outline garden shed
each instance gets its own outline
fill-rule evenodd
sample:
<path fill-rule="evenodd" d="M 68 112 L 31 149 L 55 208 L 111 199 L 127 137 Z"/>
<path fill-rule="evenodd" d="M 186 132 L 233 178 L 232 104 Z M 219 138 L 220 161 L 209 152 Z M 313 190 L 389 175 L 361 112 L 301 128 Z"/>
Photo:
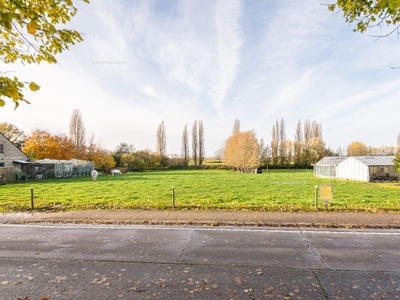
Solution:
<path fill-rule="evenodd" d="M 346 179 L 369 182 L 370 181 L 389 181 L 398 180 L 399 175 L 397 170 L 394 166 L 393 161 L 395 157 L 393 156 L 352 156 L 350 157 L 325 157 L 315 164 L 314 169 L 314 175 L 318 177 L 325 177 L 342 179 Z"/>

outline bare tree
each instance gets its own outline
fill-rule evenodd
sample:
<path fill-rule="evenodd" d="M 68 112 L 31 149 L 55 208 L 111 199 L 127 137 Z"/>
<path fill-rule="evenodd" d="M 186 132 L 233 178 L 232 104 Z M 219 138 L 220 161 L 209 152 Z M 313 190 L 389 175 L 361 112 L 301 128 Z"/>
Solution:
<path fill-rule="evenodd" d="M 279 137 L 279 122 L 280 121 L 276 120 L 276 123 L 273 125 L 271 135 L 272 138 L 271 143 L 271 155 L 272 165 L 276 167 L 279 163 L 279 142 L 280 144 Z"/>
<path fill-rule="evenodd" d="M 96 152 L 98 151 L 99 145 L 96 144 L 95 140 L 95 136 L 92 134 L 91 134 L 88 140 L 88 144 L 85 158 L 86 160 L 93 161 L 95 157 Z"/>
<path fill-rule="evenodd" d="M 302 142 L 303 153 L 302 162 L 304 167 L 306 167 L 310 165 L 310 141 L 312 136 L 311 125 L 311 121 L 308 119 L 306 119 L 304 123 L 303 134 L 303 144 Z"/>
<path fill-rule="evenodd" d="M 289 167 L 291 162 L 292 162 L 293 157 L 293 153 L 292 148 L 293 144 L 291 140 L 287 139 L 283 142 L 285 142 L 285 147 L 286 151 L 285 156 L 285 164 L 288 168 Z"/>
<path fill-rule="evenodd" d="M 232 134 L 239 133 L 240 131 L 240 121 L 239 119 L 235 119 L 233 129 Z"/>
<path fill-rule="evenodd" d="M 185 124 L 182 135 L 182 159 L 183 157 L 185 167 L 189 166 L 188 165 L 189 159 L 189 141 L 187 124 Z"/>
<path fill-rule="evenodd" d="M 205 158 L 205 145 L 204 130 L 203 121 L 198 121 L 198 159 L 199 165 L 203 165 L 202 164 Z"/>
<path fill-rule="evenodd" d="M 302 143 L 303 137 L 301 125 L 301 120 L 299 120 L 297 124 L 295 132 L 294 145 L 294 163 L 296 167 L 300 165 L 301 164 L 302 150 Z"/>
<path fill-rule="evenodd" d="M 314 164 L 324 157 L 325 153 L 325 144 L 323 140 L 322 133 L 322 125 L 314 120 L 311 124 L 311 130 L 310 149 L 310 163 Z"/>
<path fill-rule="evenodd" d="M 260 162 L 263 162 L 264 158 L 265 158 L 264 151 L 263 151 L 265 147 L 265 144 L 264 139 L 261 138 L 259 144 L 260 152 L 259 154 Z"/>
<path fill-rule="evenodd" d="M 197 121 L 195 121 L 192 126 L 192 156 L 194 165 L 197 166 L 198 160 L 198 136 Z"/>
<path fill-rule="evenodd" d="M 311 138 L 322 138 L 322 127 L 320 123 L 317 123 L 314 119 L 311 124 Z"/>
<path fill-rule="evenodd" d="M 279 163 L 282 167 L 283 166 L 286 164 L 287 158 L 287 146 L 286 137 L 285 122 L 283 118 L 280 119 L 278 130 L 278 138 L 279 142 L 278 145 L 279 159 Z"/>
<path fill-rule="evenodd" d="M 259 144 L 260 156 L 259 154 L 260 162 L 261 166 L 266 168 L 269 163 L 270 149 L 268 145 L 266 145 L 263 139 L 261 139 Z"/>
<path fill-rule="evenodd" d="M 336 152 L 339 157 L 343 157 L 346 156 L 346 152 L 342 147 L 338 147 L 337 151 Z"/>
<path fill-rule="evenodd" d="M 165 123 L 163 120 L 159 125 L 157 131 L 157 133 L 156 138 L 157 136 L 156 153 L 161 157 L 165 157 L 166 155 L 166 140 Z"/>
<path fill-rule="evenodd" d="M 219 161 L 223 159 L 223 153 L 226 146 L 226 139 L 223 143 L 222 141 L 220 148 L 215 151 L 214 155 L 214 159 L 219 160 Z"/>
<path fill-rule="evenodd" d="M 86 132 L 86 131 L 82 117 L 79 109 L 74 109 L 70 120 L 69 132 L 69 136 L 75 148 L 75 157 L 78 158 L 83 158 L 85 154 Z"/>

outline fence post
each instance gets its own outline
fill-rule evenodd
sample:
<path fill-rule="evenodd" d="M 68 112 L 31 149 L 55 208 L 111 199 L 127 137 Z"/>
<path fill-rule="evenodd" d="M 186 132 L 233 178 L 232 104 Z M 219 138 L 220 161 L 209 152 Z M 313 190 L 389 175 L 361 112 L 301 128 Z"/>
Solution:
<path fill-rule="evenodd" d="M 315 189 L 315 209 L 318 210 L 318 187 L 316 184 Z"/>
<path fill-rule="evenodd" d="M 35 188 L 31 187 L 31 209 L 33 212 L 34 208 L 34 189 Z"/>
<path fill-rule="evenodd" d="M 172 206 L 175 210 L 175 190 L 173 185 L 172 188 Z"/>

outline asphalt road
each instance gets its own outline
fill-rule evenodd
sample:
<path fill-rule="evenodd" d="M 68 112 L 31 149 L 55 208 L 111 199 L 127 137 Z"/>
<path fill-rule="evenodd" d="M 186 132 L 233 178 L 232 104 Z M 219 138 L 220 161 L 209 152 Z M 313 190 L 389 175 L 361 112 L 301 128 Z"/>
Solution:
<path fill-rule="evenodd" d="M 228 299 L 400 299 L 400 230 L 337 230 L 215 227 L 116 226 L 84 225 L 47 226 L 30 225 L 0 225 L 0 300 L 19 299 Z"/>

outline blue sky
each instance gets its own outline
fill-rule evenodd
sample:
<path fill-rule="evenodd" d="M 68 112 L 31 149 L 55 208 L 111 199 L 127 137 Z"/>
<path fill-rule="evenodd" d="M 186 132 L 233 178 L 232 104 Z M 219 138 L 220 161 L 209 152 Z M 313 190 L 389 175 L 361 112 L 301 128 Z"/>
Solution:
<path fill-rule="evenodd" d="M 270 143 L 272 126 L 277 118 L 285 118 L 287 136 L 292 140 L 297 120 L 312 119 L 322 124 L 324 141 L 332 148 L 345 147 L 356 139 L 372 146 L 394 145 L 400 128 L 399 116 L 400 69 L 390 69 L 400 65 L 400 43 L 396 36 L 377 40 L 370 35 L 387 33 L 384 29 L 361 34 L 353 32 L 340 13 L 332 13 L 318 1 L 266 0 L 220 0 L 160 0 L 156 1 L 92 0 L 90 5 L 79 3 L 79 13 L 70 25 L 84 34 L 85 41 L 59 56 L 57 65 L 24 66 L 20 64 L 0 66 L 2 70 L 12 71 L 23 80 L 33 80 L 42 86 L 37 93 L 26 92 L 25 96 L 33 103 L 14 110 L 11 102 L 0 110 L 0 121 L 12 123 L 29 134 L 32 129 L 41 128 L 57 133 L 67 133 L 71 114 L 74 109 L 80 109 L 88 135 L 93 134 L 96 141 L 111 151 L 121 142 L 133 144 L 136 149 L 155 149 L 157 125 L 164 119 L 167 136 L 167 152 L 180 154 L 182 130 L 186 123 L 190 128 L 195 120 L 203 120 L 205 132 L 206 156 L 212 156 L 230 134 L 236 118 L 240 120 L 242 130 L 255 130 L 258 138 Z"/>

